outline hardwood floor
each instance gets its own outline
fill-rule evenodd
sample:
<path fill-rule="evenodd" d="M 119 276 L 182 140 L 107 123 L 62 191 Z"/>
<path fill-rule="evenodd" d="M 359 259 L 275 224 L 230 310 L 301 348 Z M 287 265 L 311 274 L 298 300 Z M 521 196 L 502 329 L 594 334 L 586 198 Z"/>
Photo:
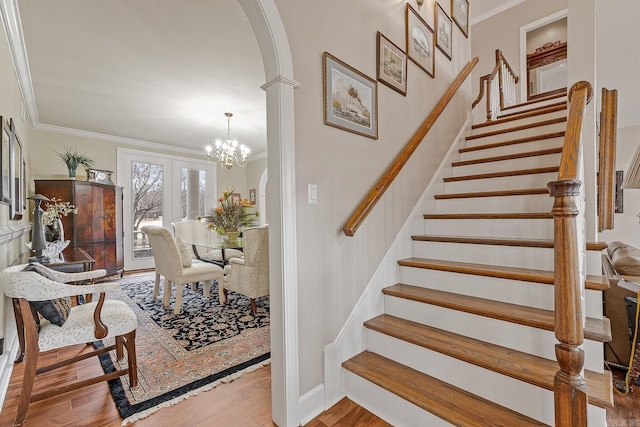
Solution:
<path fill-rule="evenodd" d="M 270 366 L 266 366 L 227 384 L 222 384 L 212 390 L 190 398 L 168 408 L 164 408 L 152 415 L 129 425 L 136 427 L 181 425 L 189 426 L 244 427 L 274 427 L 271 418 Z M 122 421 L 113 402 L 106 383 L 101 383 L 31 404 L 25 426 L 45 426 L 49 427 L 66 426 L 119 427 Z M 390 425 L 345 397 L 334 406 L 305 425 L 309 427 L 363 426 L 385 427 Z M 631 394 L 624 396 L 615 392 L 615 409 L 606 411 L 609 427 L 640 427 L 640 387 L 636 386 Z M 74 367 L 68 367 L 41 376 L 37 389 L 48 387 L 67 378 L 84 378 L 102 372 L 97 360 L 89 359 L 77 363 Z M 23 364 L 17 363 L 13 372 L 0 418 L 0 427 L 11 426 L 16 413 L 21 384 Z M 89 346 L 73 346 L 60 351 L 54 351 L 44 354 L 40 361 L 51 362 L 59 358 L 86 351 Z"/>

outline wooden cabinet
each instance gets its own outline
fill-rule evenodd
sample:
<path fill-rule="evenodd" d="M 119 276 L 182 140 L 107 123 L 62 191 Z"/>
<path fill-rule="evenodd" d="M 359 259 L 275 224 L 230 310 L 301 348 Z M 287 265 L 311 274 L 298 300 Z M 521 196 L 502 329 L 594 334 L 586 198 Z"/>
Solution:
<path fill-rule="evenodd" d="M 105 268 L 108 275 L 123 274 L 124 267 L 122 187 L 91 182 L 71 180 L 35 180 L 35 192 L 50 198 L 55 198 L 62 201 L 67 201 L 76 206 L 79 212 L 62 218 L 66 240 L 70 240 L 69 246 L 74 248 L 80 247 L 95 259 L 94 269 Z"/>

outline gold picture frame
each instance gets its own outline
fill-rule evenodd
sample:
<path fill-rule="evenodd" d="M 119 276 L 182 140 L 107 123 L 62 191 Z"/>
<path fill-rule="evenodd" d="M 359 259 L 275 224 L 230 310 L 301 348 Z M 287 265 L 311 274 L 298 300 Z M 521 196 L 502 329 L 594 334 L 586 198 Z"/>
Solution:
<path fill-rule="evenodd" d="M 407 88 L 407 57 L 406 53 L 391 41 L 378 31 L 377 36 L 377 80 L 404 96 L 406 96 Z"/>
<path fill-rule="evenodd" d="M 435 37 L 434 30 L 422 18 L 417 11 L 407 4 L 405 9 L 406 51 L 408 57 L 420 68 L 435 79 L 435 56 L 434 52 L 435 46 Z"/>
<path fill-rule="evenodd" d="M 451 17 L 453 21 L 458 27 L 466 38 L 468 38 L 469 18 L 469 0 L 451 0 Z"/>

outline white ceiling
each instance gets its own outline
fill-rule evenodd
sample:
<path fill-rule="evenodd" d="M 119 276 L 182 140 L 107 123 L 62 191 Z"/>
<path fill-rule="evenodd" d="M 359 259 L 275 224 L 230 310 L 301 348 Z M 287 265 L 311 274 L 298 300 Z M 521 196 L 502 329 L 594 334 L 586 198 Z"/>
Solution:
<path fill-rule="evenodd" d="M 18 0 L 19 9 L 37 114 L 32 120 L 38 128 L 62 131 L 95 133 L 122 139 L 180 147 L 202 153 L 206 144 L 227 134 L 227 119 L 223 113 L 232 112 L 231 136 L 248 145 L 254 154 L 266 151 L 266 123 L 265 92 L 259 88 L 265 81 L 260 51 L 246 16 L 237 1 L 221 0 L 108 0 Z"/>

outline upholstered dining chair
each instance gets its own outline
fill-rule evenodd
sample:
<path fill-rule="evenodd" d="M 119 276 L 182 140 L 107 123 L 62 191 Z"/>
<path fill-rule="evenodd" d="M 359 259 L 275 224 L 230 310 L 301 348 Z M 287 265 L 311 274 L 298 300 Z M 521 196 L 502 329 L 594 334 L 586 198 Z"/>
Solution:
<path fill-rule="evenodd" d="M 196 258 L 203 261 L 215 263 L 221 266 L 225 265 L 231 257 L 241 257 L 243 254 L 241 250 L 232 248 L 223 249 L 219 248 L 219 244 L 216 232 L 208 228 L 208 223 L 197 220 L 183 220 L 181 221 L 172 223 L 175 237 L 181 237 L 187 244 L 191 245 Z"/>
<path fill-rule="evenodd" d="M 256 315 L 256 307 L 255 298 L 269 295 L 269 255 L 268 224 L 263 226 L 247 228 L 243 231 L 244 241 L 244 258 L 229 258 L 229 264 L 225 266 L 225 274 L 222 286 L 219 286 L 219 295 L 221 303 L 226 303 L 228 290 L 234 291 L 249 297 L 251 300 L 252 314 Z"/>
<path fill-rule="evenodd" d="M 105 270 L 83 273 L 59 273 L 37 264 L 30 265 L 24 264 L 5 268 L 0 274 L 0 285 L 5 295 L 13 299 L 21 348 L 24 352 L 24 370 L 21 394 L 14 426 L 24 425 L 30 402 L 41 400 L 69 391 L 128 374 L 131 387 L 137 386 L 137 368 L 135 346 L 137 319 L 132 310 L 122 301 L 105 299 L 105 292 L 118 288 L 119 283 L 109 283 L 74 285 L 61 282 L 80 282 L 104 274 Z M 33 393 L 36 376 L 88 358 L 105 353 L 114 349 L 119 360 L 123 359 L 125 348 L 127 353 L 127 367 L 110 373 L 83 379 L 61 383 L 51 388 Z M 115 337 L 115 344 L 67 358 L 44 366 L 38 366 L 40 352 L 78 344 L 84 344 Z M 100 292 L 99 300 L 71 307 L 70 297 Z"/>
<path fill-rule="evenodd" d="M 178 315 L 181 311 L 183 285 L 191 283 L 203 282 L 205 297 L 210 298 L 210 281 L 217 280 L 221 284 L 223 276 L 223 270 L 220 266 L 210 263 L 195 261 L 189 247 L 183 241 L 179 248 L 177 240 L 168 228 L 157 226 L 143 226 L 142 230 L 147 236 L 153 252 L 156 273 L 153 298 L 157 298 L 159 290 L 160 276 L 163 276 L 165 280 L 163 298 L 162 302 L 165 307 L 169 307 L 172 284 L 176 284 L 176 295 L 174 313 Z"/>

